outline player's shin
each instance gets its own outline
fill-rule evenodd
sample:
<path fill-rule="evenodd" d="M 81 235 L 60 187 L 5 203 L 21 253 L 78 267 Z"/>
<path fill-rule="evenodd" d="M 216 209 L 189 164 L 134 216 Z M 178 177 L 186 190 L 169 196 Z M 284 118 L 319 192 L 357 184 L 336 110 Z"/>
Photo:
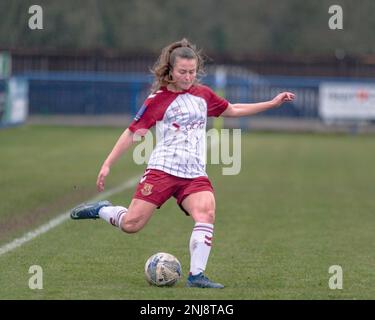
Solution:
<path fill-rule="evenodd" d="M 213 230 L 213 224 L 205 223 L 196 223 L 193 230 L 190 240 L 190 251 L 191 257 L 190 270 L 190 274 L 195 275 L 205 271 L 212 244 Z"/>
<path fill-rule="evenodd" d="M 128 210 L 127 208 L 120 206 L 108 206 L 100 209 L 99 213 L 99 217 L 116 227 L 118 227 L 121 225 L 121 221 L 122 219 L 126 214 Z"/>

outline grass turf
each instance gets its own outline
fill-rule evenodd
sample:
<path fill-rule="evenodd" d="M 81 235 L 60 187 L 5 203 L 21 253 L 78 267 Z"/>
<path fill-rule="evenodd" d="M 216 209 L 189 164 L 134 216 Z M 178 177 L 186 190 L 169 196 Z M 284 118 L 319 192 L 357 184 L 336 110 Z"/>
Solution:
<path fill-rule="evenodd" d="M 149 286 L 144 279 L 143 266 L 148 257 L 158 251 L 170 252 L 178 257 L 182 264 L 184 276 L 188 274 L 189 262 L 188 245 L 193 222 L 181 212 L 172 198 L 157 212 L 144 230 L 137 234 L 127 235 L 102 221 L 68 221 L 19 248 L 0 257 L 1 282 L 0 299 L 375 299 L 375 290 L 371 285 L 375 280 L 373 246 L 375 235 L 373 231 L 374 217 L 375 171 L 370 168 L 375 155 L 374 140 L 371 136 L 251 133 L 242 136 L 242 172 L 235 176 L 222 176 L 220 166 L 208 166 L 208 172 L 216 191 L 217 209 L 213 247 L 207 268 L 207 276 L 226 285 L 224 290 L 207 290 L 184 288 L 184 279 L 173 288 L 160 288 Z M 95 179 L 101 163 L 120 134 L 122 130 L 109 128 L 33 127 L 28 126 L 0 131 L 1 157 L 0 225 L 2 229 L 1 245 L 95 194 Z M 114 167 L 108 180 L 108 188 L 143 172 L 144 166 L 134 166 L 130 157 L 126 157 Z M 30 290 L 27 283 L 32 275 L 27 272 L 32 264 L 43 267 L 43 290 Z M 332 265 L 340 265 L 343 270 L 343 290 L 331 290 L 328 286 L 330 275 L 327 269 Z M 112 202 L 126 205 L 130 201 L 134 188 L 110 197 Z"/>

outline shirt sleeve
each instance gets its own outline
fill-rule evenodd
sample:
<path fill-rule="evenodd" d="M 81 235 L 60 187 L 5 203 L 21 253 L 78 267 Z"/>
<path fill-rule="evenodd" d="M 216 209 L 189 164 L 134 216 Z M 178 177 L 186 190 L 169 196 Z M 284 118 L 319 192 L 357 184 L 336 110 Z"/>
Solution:
<path fill-rule="evenodd" d="M 218 96 L 212 89 L 208 88 L 209 92 L 209 98 L 207 102 L 207 115 L 210 117 L 219 117 L 225 110 L 228 107 L 229 103 L 227 100 L 223 98 Z"/>
<path fill-rule="evenodd" d="M 152 103 L 152 99 L 146 99 L 146 100 L 142 106 L 138 111 L 135 117 L 129 126 L 129 130 L 134 133 L 136 132 L 140 135 L 143 136 L 146 134 L 147 130 L 154 126 L 156 122 L 156 121 L 153 110 Z"/>

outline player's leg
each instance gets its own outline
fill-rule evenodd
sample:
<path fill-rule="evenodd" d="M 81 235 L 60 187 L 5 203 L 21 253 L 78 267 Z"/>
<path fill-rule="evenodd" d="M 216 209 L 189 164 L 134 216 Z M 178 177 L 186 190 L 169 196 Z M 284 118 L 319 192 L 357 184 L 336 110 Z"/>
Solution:
<path fill-rule="evenodd" d="M 214 194 L 210 191 L 200 191 L 195 193 L 190 194 L 182 201 L 181 205 L 189 214 L 196 223 L 201 223 L 214 224 L 215 220 L 215 212 L 216 206 Z"/>
<path fill-rule="evenodd" d="M 71 215 L 71 219 L 96 219 L 100 218 L 128 233 L 134 233 L 142 229 L 151 217 L 155 209 L 163 204 L 173 193 L 173 183 L 169 189 L 168 186 L 171 178 L 166 174 L 160 171 L 150 170 L 146 171 L 137 187 L 129 208 L 121 206 L 114 206 L 108 201 L 101 201 L 89 204 L 84 204 L 77 207 L 72 210 Z"/>
<path fill-rule="evenodd" d="M 108 201 L 101 201 L 94 203 L 84 204 L 77 207 L 72 210 L 71 215 L 72 219 L 96 219 L 100 218 L 128 233 L 134 233 L 142 229 L 151 217 L 154 211 L 158 206 L 154 204 L 140 199 L 133 199 L 128 209 L 122 206 L 114 206 Z"/>
<path fill-rule="evenodd" d="M 223 285 L 210 281 L 204 274 L 211 249 L 214 228 L 215 214 L 215 199 L 212 191 L 201 191 L 190 194 L 182 201 L 181 205 L 186 212 L 192 217 L 195 223 L 190 240 L 190 252 L 191 256 L 190 271 L 187 286 L 209 288 L 223 288 Z"/>
<path fill-rule="evenodd" d="M 149 220 L 157 207 L 154 203 L 148 202 L 144 200 L 138 199 L 133 199 L 129 207 L 128 212 L 124 216 L 119 222 L 119 227 L 125 232 L 129 233 L 133 233 L 137 232 L 143 228 Z"/>
<path fill-rule="evenodd" d="M 209 191 L 200 191 L 202 192 L 193 193 L 186 197 L 181 206 L 186 210 L 195 222 L 190 240 L 190 255 L 191 253 L 190 272 L 193 276 L 204 272 L 206 267 L 212 244 L 215 214 L 215 199 L 213 193 Z"/>

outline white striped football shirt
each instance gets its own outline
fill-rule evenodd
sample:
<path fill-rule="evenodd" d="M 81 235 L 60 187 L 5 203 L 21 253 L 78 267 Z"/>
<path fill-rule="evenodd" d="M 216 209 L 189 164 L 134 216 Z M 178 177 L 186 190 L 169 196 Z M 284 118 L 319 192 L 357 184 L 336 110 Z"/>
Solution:
<path fill-rule="evenodd" d="M 163 171 L 172 175 L 184 178 L 193 178 L 201 176 L 207 176 L 205 169 L 206 135 L 205 137 L 207 118 L 209 116 L 220 116 L 228 105 L 228 101 L 216 95 L 209 87 L 201 85 L 193 85 L 190 89 L 179 92 L 173 92 L 164 87 L 148 97 L 129 127 L 130 130 L 139 134 L 144 135 L 148 129 L 156 125 L 156 145 L 148 162 L 147 169 L 155 169 Z"/>

